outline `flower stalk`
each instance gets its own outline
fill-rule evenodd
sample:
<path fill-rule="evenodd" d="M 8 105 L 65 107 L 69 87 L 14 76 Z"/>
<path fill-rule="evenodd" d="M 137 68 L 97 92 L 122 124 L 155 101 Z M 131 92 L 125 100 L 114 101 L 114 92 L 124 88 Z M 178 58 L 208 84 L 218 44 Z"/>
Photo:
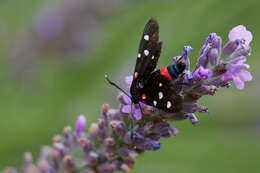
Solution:
<path fill-rule="evenodd" d="M 135 165 L 135 160 L 147 150 L 159 150 L 161 146 L 159 142 L 160 138 L 168 138 L 177 136 L 179 131 L 168 122 L 172 121 L 189 119 L 193 125 L 199 122 L 195 114 L 196 112 L 207 113 L 207 107 L 198 105 L 197 102 L 203 95 L 215 95 L 219 88 L 230 88 L 232 80 L 238 89 L 243 89 L 245 81 L 252 80 L 251 72 L 244 70 L 250 68 L 246 61 L 246 57 L 250 55 L 251 50 L 249 45 L 252 39 L 252 34 L 243 26 L 237 26 L 230 31 L 229 36 L 229 42 L 222 47 L 222 40 L 217 34 L 213 33 L 209 35 L 201 49 L 196 67 L 191 71 L 189 68 L 189 55 L 192 48 L 186 45 L 183 50 L 183 55 L 173 60 L 180 61 L 187 64 L 187 68 L 184 73 L 171 83 L 176 89 L 176 93 L 182 96 L 177 105 L 179 111 L 172 113 L 167 113 L 145 104 L 133 105 L 131 100 L 125 93 L 120 93 L 118 98 L 119 104 L 119 109 L 112 109 L 107 103 L 102 106 L 101 115 L 97 122 L 89 125 L 88 131 L 86 131 L 87 125 L 87 121 L 85 115 L 80 115 L 76 122 L 75 129 L 69 127 L 65 127 L 62 135 L 53 137 L 53 147 L 43 146 L 38 159 L 34 160 L 29 152 L 24 155 L 24 163 L 22 172 L 27 173 L 39 173 L 37 172 L 52 173 L 64 172 L 67 173 L 112 173 L 116 171 L 130 171 Z M 15 173 L 18 171 L 13 168 L 8 168 L 3 173 Z M 126 77 L 127 84 L 131 86 L 132 77 Z"/>

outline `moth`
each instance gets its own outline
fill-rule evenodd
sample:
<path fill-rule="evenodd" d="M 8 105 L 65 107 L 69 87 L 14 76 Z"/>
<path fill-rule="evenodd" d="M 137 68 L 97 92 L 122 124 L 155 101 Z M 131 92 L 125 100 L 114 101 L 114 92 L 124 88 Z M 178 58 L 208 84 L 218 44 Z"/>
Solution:
<path fill-rule="evenodd" d="M 160 69 L 155 69 L 157 65 L 161 52 L 162 42 L 159 41 L 159 27 L 158 22 L 154 19 L 150 19 L 146 25 L 143 32 L 139 46 L 134 73 L 133 74 L 133 81 L 131 85 L 130 91 L 132 100 L 134 104 L 139 104 L 137 103 L 142 102 L 146 104 L 168 112 L 177 112 L 181 109 L 178 103 L 181 101 L 182 97 L 179 92 L 180 88 L 173 84 L 173 82 L 179 75 L 183 73 L 186 68 L 186 64 L 181 59 L 177 59 L 174 63 L 168 66 L 161 67 Z"/>
<path fill-rule="evenodd" d="M 159 27 L 158 22 L 154 19 L 150 19 L 145 27 L 140 41 L 139 48 L 136 60 L 136 63 L 133 75 L 133 81 L 130 88 L 130 95 L 113 82 L 109 80 L 107 76 L 106 77 L 109 83 L 117 88 L 129 96 L 134 104 L 138 104 L 141 102 L 151 106 L 162 110 L 168 112 L 177 112 L 181 110 L 181 104 L 178 104 L 182 101 L 182 97 L 180 93 L 181 88 L 179 87 L 182 85 L 175 85 L 173 81 L 178 78 L 178 76 L 182 74 L 186 68 L 186 64 L 183 59 L 179 58 L 172 64 L 168 66 L 161 67 L 160 69 L 156 69 L 157 64 L 161 53 L 162 43 L 159 39 Z"/>

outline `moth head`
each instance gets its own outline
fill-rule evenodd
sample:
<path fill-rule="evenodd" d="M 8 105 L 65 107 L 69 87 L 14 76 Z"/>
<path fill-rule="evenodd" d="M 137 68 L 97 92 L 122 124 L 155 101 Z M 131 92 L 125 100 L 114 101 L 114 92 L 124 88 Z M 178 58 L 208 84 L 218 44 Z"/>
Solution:
<path fill-rule="evenodd" d="M 132 97 L 133 101 L 135 104 L 139 102 L 141 100 L 140 97 L 142 93 L 142 89 L 144 88 L 144 82 L 140 80 L 137 80 L 133 82 L 131 86 L 130 90 Z"/>

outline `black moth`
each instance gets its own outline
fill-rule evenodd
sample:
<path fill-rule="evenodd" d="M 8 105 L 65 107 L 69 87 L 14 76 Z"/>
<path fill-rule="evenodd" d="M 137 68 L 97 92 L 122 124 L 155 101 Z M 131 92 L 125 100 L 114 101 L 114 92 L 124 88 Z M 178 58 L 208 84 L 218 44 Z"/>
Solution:
<path fill-rule="evenodd" d="M 140 42 L 133 79 L 130 90 L 131 96 L 122 89 L 116 84 L 108 79 L 107 75 L 105 76 L 108 82 L 129 96 L 134 104 L 138 104 L 141 102 L 156 108 L 163 110 L 167 112 L 179 112 L 181 109 L 181 102 L 183 98 L 180 93 L 181 89 L 181 84 L 174 83 L 175 79 L 184 72 L 186 68 L 186 64 L 184 59 L 180 58 L 176 60 L 174 64 L 164 67 L 162 67 L 158 70 L 155 69 L 161 52 L 162 42 L 159 42 L 159 26 L 157 21 L 151 18 L 146 25 Z"/>
<path fill-rule="evenodd" d="M 183 73 L 187 65 L 179 59 L 173 64 L 166 67 L 163 67 L 157 70 L 155 69 L 160 55 L 162 44 L 159 40 L 159 26 L 157 21 L 151 18 L 146 25 L 140 42 L 139 49 L 137 57 L 136 64 L 133 76 L 133 81 L 130 90 L 132 100 L 134 104 L 139 104 L 137 103 L 142 102 L 146 104 L 168 112 L 177 112 L 181 109 L 180 104 L 182 97 L 179 93 L 180 91 L 173 82 L 179 75 Z"/>

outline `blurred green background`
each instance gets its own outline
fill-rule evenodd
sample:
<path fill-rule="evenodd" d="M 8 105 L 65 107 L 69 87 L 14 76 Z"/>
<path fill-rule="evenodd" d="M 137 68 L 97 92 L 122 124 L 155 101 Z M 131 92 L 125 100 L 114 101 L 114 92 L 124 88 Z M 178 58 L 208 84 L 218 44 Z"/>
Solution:
<path fill-rule="evenodd" d="M 134 66 L 139 38 L 147 20 L 152 17 L 156 18 L 160 23 L 161 39 L 164 43 L 159 66 L 171 63 L 171 57 L 180 55 L 183 45 L 191 45 L 194 49 L 190 59 L 194 65 L 200 47 L 207 36 L 210 32 L 217 32 L 226 43 L 228 31 L 236 25 L 243 24 L 254 34 L 252 45 L 253 54 L 248 59 L 254 79 L 246 84 L 246 90 L 239 91 L 233 87 L 229 89 L 222 89 L 213 97 L 209 96 L 202 99 L 199 104 L 208 105 L 210 113 L 206 115 L 199 115 L 200 123 L 193 127 L 189 121 L 173 123 L 182 132 L 175 138 L 163 140 L 161 150 L 154 152 L 148 152 L 139 158 L 135 168 L 131 172 L 167 173 L 172 172 L 184 173 L 189 172 L 197 173 L 208 172 L 212 173 L 227 172 L 245 172 L 258 173 L 260 169 L 260 117 L 259 113 L 260 83 L 259 59 L 260 55 L 259 45 L 260 25 L 260 0 L 254 0 L 160 0 L 128 0 L 122 1 L 110 0 L 97 2 L 93 1 L 92 5 L 86 4 L 86 10 L 82 0 L 57 0 L 53 1 L 35 0 L 1 0 L 0 5 L 0 65 L 1 69 L 0 78 L 0 170 L 8 166 L 15 166 L 20 167 L 22 163 L 22 154 L 27 151 L 32 152 L 36 158 L 41 146 L 51 144 L 53 135 L 60 133 L 65 125 L 73 125 L 77 115 L 82 113 L 86 115 L 89 122 L 95 121 L 100 113 L 100 108 L 103 103 L 111 103 L 112 107 L 117 107 L 116 96 L 118 92 L 104 81 L 104 74 L 108 73 L 112 79 L 123 85 L 123 77 L 132 73 Z M 42 18 L 47 14 L 47 19 L 42 23 Z M 64 22 L 57 26 L 59 18 Z M 111 7 L 107 7 L 110 1 L 114 3 Z M 46 31 L 54 33 L 40 33 Z"/>

